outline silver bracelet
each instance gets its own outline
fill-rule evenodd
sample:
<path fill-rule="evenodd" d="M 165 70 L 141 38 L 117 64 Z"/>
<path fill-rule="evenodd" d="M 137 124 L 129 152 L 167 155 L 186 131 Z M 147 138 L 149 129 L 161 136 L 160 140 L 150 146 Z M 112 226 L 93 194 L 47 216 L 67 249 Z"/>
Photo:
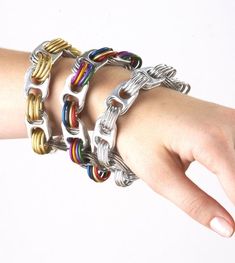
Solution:
<path fill-rule="evenodd" d="M 138 178 L 124 162 L 115 149 L 116 143 L 117 127 L 116 123 L 119 116 L 125 114 L 134 102 L 139 94 L 139 90 L 149 90 L 160 86 L 161 85 L 186 94 L 190 91 L 190 85 L 175 78 L 176 70 L 173 68 L 163 64 L 161 64 L 154 67 L 141 68 L 133 71 L 131 78 L 127 81 L 122 83 L 115 88 L 110 95 L 106 98 L 105 103 L 106 108 L 103 114 L 97 119 L 92 139 L 92 152 L 95 154 L 100 165 L 114 174 L 115 182 L 118 186 L 129 186 Z M 118 156 L 118 161 L 114 161 L 114 156 Z"/>

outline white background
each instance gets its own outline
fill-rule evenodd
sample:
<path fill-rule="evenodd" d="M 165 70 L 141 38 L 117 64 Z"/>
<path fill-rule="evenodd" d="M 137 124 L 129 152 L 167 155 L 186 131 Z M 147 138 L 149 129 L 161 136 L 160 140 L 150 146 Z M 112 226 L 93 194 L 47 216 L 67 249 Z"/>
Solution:
<path fill-rule="evenodd" d="M 102 184 L 96 184 L 89 180 L 85 172 L 70 161 L 67 154 L 60 153 L 44 156 L 33 154 L 27 139 L 0 141 L 0 263 L 15 262 L 33 263 L 88 262 L 126 262 L 130 263 L 149 262 L 196 262 L 235 262 L 235 238 L 224 239 L 193 220 L 168 201 L 156 194 L 140 180 L 127 189 L 117 188 L 112 180 Z M 192 89 L 189 95 L 235 108 L 234 94 L 235 73 L 235 0 L 161 1 L 85 1 L 23 1 L 0 0 L 0 46 L 10 48 L 31 51 L 38 44 L 45 40 L 61 37 L 83 50 L 105 46 L 110 46 L 117 50 L 129 50 L 141 55 L 144 61 L 144 66 L 166 63 L 178 68 L 178 77 L 191 83 Z M 187 175 L 227 208 L 235 217 L 235 209 L 222 190 L 215 176 L 198 163 L 194 162 L 188 170 Z"/>

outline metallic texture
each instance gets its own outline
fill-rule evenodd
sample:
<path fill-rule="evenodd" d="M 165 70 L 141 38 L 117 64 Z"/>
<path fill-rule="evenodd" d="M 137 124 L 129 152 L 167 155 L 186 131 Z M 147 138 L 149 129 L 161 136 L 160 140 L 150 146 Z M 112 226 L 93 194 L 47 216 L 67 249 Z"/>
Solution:
<path fill-rule="evenodd" d="M 105 181 L 110 177 L 111 173 L 110 171 L 106 170 L 102 170 L 97 167 L 99 166 L 92 166 L 88 165 L 87 168 L 87 172 L 89 177 L 96 182 L 103 182 Z"/>
<path fill-rule="evenodd" d="M 175 69 L 164 64 L 160 64 L 152 68 L 150 67 L 146 68 L 136 69 L 132 72 L 132 76 L 129 80 L 118 85 L 106 99 L 105 104 L 106 104 L 106 108 L 103 114 L 98 118 L 96 122 L 92 140 L 93 146 L 93 153 L 96 155 L 100 165 L 113 172 L 115 176 L 115 181 L 118 186 L 127 186 L 133 183 L 133 182 L 139 178 L 125 165 L 115 148 L 116 142 L 117 128 L 116 124 L 119 116 L 127 112 L 130 107 L 131 107 L 138 96 L 140 90 L 147 90 L 158 87 L 161 85 L 186 94 L 190 91 L 190 85 L 175 78 L 176 73 Z"/>
<path fill-rule="evenodd" d="M 140 57 L 127 51 L 117 52 L 110 48 L 106 47 L 98 49 L 94 49 L 86 52 L 77 58 L 72 69 L 72 74 L 67 77 L 65 87 L 61 95 L 62 113 L 62 127 L 64 142 L 69 150 L 71 160 L 74 162 L 87 169 L 88 176 L 96 182 L 102 182 L 108 179 L 111 173 L 112 172 L 105 167 L 110 165 L 108 153 L 110 152 L 109 149 L 113 145 L 107 145 L 107 142 L 99 137 L 100 141 L 98 142 L 107 150 L 101 150 L 100 153 L 104 156 L 100 157 L 103 161 L 102 165 L 92 153 L 88 131 L 83 123 L 79 118 L 79 115 L 83 109 L 85 102 L 87 92 L 89 88 L 89 81 L 99 69 L 106 65 L 121 66 L 130 69 L 141 67 L 142 61 Z M 108 133 L 108 130 L 113 128 L 113 123 L 116 123 L 117 113 L 118 108 L 112 106 L 107 114 L 107 121 L 105 120 L 102 124 Z M 111 138 L 116 136 L 113 129 Z M 106 138 L 104 132 L 103 134 L 104 138 Z"/>
<path fill-rule="evenodd" d="M 59 138 L 52 137 L 52 135 L 48 117 L 45 111 L 44 103 L 49 94 L 50 76 L 53 64 L 61 57 L 71 57 L 76 58 L 81 52 L 74 48 L 67 42 L 59 38 L 51 41 L 42 42 L 32 53 L 30 57 L 32 64 L 25 74 L 25 78 L 24 89 L 27 100 L 26 107 L 26 116 L 25 121 L 29 137 L 31 138 L 33 151 L 39 154 L 45 154 L 56 149 L 64 149 L 65 147 L 63 141 L 59 142 Z M 76 114 L 74 106 L 72 106 L 66 117 L 73 127 L 76 126 Z"/>
<path fill-rule="evenodd" d="M 33 123 L 31 122 L 37 121 L 42 119 L 42 112 L 44 111 L 43 107 L 42 98 L 41 94 L 37 94 L 35 95 L 32 93 L 30 93 L 27 98 L 26 115 L 28 122 Z"/>
<path fill-rule="evenodd" d="M 38 153 L 39 154 L 45 154 L 50 152 L 51 150 L 51 148 L 47 143 L 45 134 L 43 130 L 39 128 L 37 128 L 32 131 L 32 145 L 34 152 Z"/>
<path fill-rule="evenodd" d="M 31 77 L 34 82 L 34 83 L 39 84 L 45 81 L 48 77 L 51 71 L 52 65 L 52 59 L 50 55 L 43 53 L 40 52 L 36 55 L 38 56 L 38 60 L 34 70 L 32 73 Z"/>

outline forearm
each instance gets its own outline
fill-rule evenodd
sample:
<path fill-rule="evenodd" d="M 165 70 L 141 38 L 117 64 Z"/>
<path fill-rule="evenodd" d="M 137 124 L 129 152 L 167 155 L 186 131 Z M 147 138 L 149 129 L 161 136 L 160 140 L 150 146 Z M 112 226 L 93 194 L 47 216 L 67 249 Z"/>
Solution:
<path fill-rule="evenodd" d="M 0 102 L 0 113 L 1 111 L 0 120 L 0 138 L 9 138 L 26 137 L 26 129 L 24 125 L 24 108 L 25 104 L 23 90 L 23 85 L 24 75 L 27 68 L 30 64 L 28 57 L 28 53 L 9 50 L 4 49 L 0 49 Z"/>
<path fill-rule="evenodd" d="M 23 89 L 25 72 L 30 65 L 29 57 L 29 53 L 3 49 L 0 49 L 0 101 L 1 99 L 0 108 L 1 112 L 0 121 L 0 138 L 17 138 L 26 137 L 27 133 L 24 121 L 25 115 L 25 103 L 26 103 Z M 99 70 L 90 81 L 90 85 L 84 109 L 80 115 L 81 119 L 85 122 L 89 130 L 93 129 L 95 120 L 102 111 L 103 109 L 103 102 L 105 98 L 115 86 L 129 77 L 130 73 L 128 70 L 120 67 L 106 67 Z M 60 94 L 64 86 L 66 77 L 71 73 L 71 68 L 74 62 L 72 59 L 62 59 L 53 66 L 51 77 L 49 96 L 45 103 L 46 112 L 48 113 L 54 135 L 62 133 L 60 127 L 61 119 L 61 115 Z"/>
<path fill-rule="evenodd" d="M 137 176 L 145 181 L 154 191 L 170 200 L 200 223 L 212 229 L 223 236 L 229 237 L 234 233 L 235 225 L 232 216 L 214 199 L 201 189 L 188 178 L 186 172 L 191 162 L 197 160 L 217 175 L 230 199 L 235 203 L 234 186 L 234 154 L 235 114 L 234 110 L 217 104 L 204 101 L 182 94 L 174 90 L 166 88 L 158 88 L 147 91 L 140 91 L 141 95 L 136 99 L 134 107 L 129 108 L 128 113 L 120 117 L 118 121 L 118 131 L 116 145 L 118 151 L 127 165 Z M 28 59 L 29 53 L 0 50 L 0 83 L 1 115 L 0 138 L 9 138 L 26 137 L 26 130 L 24 122 L 26 101 L 23 90 L 24 76 L 27 69 L 30 65 Z M 90 81 L 90 85 L 84 109 L 79 116 L 85 123 L 89 130 L 93 129 L 96 118 L 103 112 L 104 108 L 103 102 L 108 94 L 120 83 L 129 78 L 130 72 L 124 68 L 107 66 L 99 70 Z M 60 127 L 61 119 L 60 95 L 64 86 L 66 77 L 70 74 L 74 61 L 70 59 L 62 59 L 54 67 L 51 75 L 50 94 L 44 105 L 49 116 L 54 136 L 61 133 Z"/>

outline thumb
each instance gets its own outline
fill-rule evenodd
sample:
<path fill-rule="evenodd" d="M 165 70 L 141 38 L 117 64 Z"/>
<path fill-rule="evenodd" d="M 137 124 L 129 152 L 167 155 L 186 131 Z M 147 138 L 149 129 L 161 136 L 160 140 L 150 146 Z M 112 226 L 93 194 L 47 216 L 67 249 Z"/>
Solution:
<path fill-rule="evenodd" d="M 231 215 L 227 212 L 225 208 L 214 199 L 202 190 L 185 175 L 183 167 L 175 157 L 165 149 L 154 159 L 154 165 L 148 169 L 149 173 L 142 176 L 143 179 L 153 190 L 169 200 L 201 224 L 209 228 L 224 237 L 231 237 L 234 231 L 235 225 L 234 221 Z"/>

